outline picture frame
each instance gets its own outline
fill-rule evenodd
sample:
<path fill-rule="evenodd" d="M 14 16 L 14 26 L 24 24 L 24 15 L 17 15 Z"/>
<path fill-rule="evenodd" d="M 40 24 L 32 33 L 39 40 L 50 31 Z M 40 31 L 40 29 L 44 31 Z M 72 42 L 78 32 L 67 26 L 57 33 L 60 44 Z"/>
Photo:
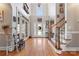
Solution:
<path fill-rule="evenodd" d="M 60 13 L 64 13 L 64 4 L 62 3 L 60 3 L 59 7 L 59 11 Z"/>
<path fill-rule="evenodd" d="M 16 22 L 16 18 L 17 17 L 13 16 L 13 22 Z"/>
<path fill-rule="evenodd" d="M 62 6 L 59 11 L 61 12 L 59 13 L 64 13 L 64 8 Z"/>

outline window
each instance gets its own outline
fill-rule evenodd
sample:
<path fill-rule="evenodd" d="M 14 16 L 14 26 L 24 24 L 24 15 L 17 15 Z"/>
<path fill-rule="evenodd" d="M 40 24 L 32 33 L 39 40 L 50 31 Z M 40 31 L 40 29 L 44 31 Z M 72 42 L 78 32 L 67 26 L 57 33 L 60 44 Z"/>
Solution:
<path fill-rule="evenodd" d="M 42 18 L 38 18 L 38 22 L 42 22 Z"/>
<path fill-rule="evenodd" d="M 36 8 L 36 16 L 43 16 L 43 6 L 39 4 L 38 5 Z"/>

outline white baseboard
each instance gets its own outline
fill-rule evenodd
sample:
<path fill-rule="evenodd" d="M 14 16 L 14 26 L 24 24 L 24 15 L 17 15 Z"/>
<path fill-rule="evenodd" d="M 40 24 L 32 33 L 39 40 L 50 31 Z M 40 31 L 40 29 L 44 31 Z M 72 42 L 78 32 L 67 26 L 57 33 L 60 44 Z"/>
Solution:
<path fill-rule="evenodd" d="M 60 46 L 62 47 L 62 51 L 79 51 L 79 47 L 67 47 L 64 45 Z"/>
<path fill-rule="evenodd" d="M 0 50 L 5 51 L 6 49 L 6 47 L 0 47 Z M 14 49 L 14 47 L 12 47 L 8 49 L 10 50 L 8 51 L 13 51 Z"/>

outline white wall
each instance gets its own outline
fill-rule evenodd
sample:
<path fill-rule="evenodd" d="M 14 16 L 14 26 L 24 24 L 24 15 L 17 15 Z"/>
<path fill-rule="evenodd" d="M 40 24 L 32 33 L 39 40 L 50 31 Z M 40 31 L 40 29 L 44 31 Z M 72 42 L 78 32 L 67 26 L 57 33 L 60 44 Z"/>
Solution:
<path fill-rule="evenodd" d="M 56 17 L 56 3 L 51 3 L 49 4 L 48 5 L 48 13 L 51 18 L 55 19 Z"/>
<path fill-rule="evenodd" d="M 48 19 L 50 20 L 54 20 L 55 24 L 56 22 L 56 3 L 49 3 L 48 6 L 48 13 L 50 18 Z M 52 28 L 52 33 L 55 33 L 55 28 L 56 27 Z M 55 35 L 54 38 L 51 38 L 52 40 L 55 39 Z"/>
<path fill-rule="evenodd" d="M 69 38 L 70 37 L 71 38 L 71 42 L 67 45 L 70 46 L 79 47 L 79 4 L 75 3 L 77 4 L 73 3 L 69 3 L 71 4 L 67 4 L 67 32 L 68 34 L 66 35 L 70 34 L 70 35 L 66 37 Z"/>
<path fill-rule="evenodd" d="M 77 4 L 67 4 L 67 29 L 68 33 L 71 33 L 75 32 L 79 33 L 79 26 L 78 28 L 79 24 L 79 5 Z M 70 35 L 71 40 L 72 39 L 72 35 Z M 69 36 L 68 35 L 68 37 L 69 37 Z"/>

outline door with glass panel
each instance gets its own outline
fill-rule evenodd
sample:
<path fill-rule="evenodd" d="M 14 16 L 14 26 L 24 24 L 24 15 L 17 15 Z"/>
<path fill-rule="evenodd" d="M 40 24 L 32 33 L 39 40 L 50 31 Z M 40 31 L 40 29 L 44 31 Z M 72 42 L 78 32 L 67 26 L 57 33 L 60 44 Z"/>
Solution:
<path fill-rule="evenodd" d="M 43 23 L 35 23 L 34 26 L 34 37 L 44 37 L 44 28 Z"/>
<path fill-rule="evenodd" d="M 37 26 L 37 35 L 40 37 L 44 36 L 43 35 L 43 30 L 42 23 L 38 23 Z"/>

